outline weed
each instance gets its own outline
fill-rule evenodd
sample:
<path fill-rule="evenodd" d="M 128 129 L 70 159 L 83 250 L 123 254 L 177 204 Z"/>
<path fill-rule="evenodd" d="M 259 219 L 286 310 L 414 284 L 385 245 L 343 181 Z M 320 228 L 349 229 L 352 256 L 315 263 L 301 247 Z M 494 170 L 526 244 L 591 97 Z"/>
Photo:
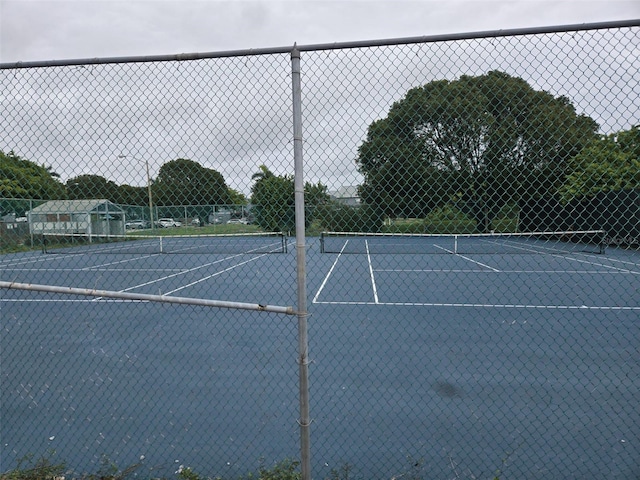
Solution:
<path fill-rule="evenodd" d="M 203 480 L 201 476 L 192 469 L 189 467 L 184 467 L 181 465 L 176 473 L 177 473 L 178 477 L 183 480 Z"/>
<path fill-rule="evenodd" d="M 331 469 L 330 474 L 329 480 L 350 480 L 350 475 L 352 467 L 349 463 L 345 463 L 338 469 Z"/>
<path fill-rule="evenodd" d="M 288 459 L 286 459 L 269 468 L 267 468 L 262 465 L 260 466 L 257 474 L 251 473 L 247 474 L 246 477 L 242 477 L 238 480 L 301 480 L 301 474 L 297 469 L 300 462 Z M 181 465 L 176 473 L 181 480 L 207 480 L 208 477 L 204 477 L 195 471 L 190 467 L 185 467 Z M 214 480 L 220 480 L 219 478 Z"/>
<path fill-rule="evenodd" d="M 259 467 L 259 480 L 301 480 L 301 473 L 297 470 L 300 462 L 290 459 L 286 459 L 276 464 L 270 469 L 268 469 L 263 466 Z"/>
<path fill-rule="evenodd" d="M 17 460 L 17 465 L 16 469 L 4 473 L 0 473 L 0 480 L 35 480 L 63 478 L 66 466 L 64 463 L 53 463 L 50 458 L 56 454 L 52 451 L 48 456 L 44 456 L 34 461 L 34 455 L 27 455 Z"/>
<path fill-rule="evenodd" d="M 83 477 L 84 480 L 122 480 L 128 476 L 142 465 L 141 463 L 134 464 L 122 470 L 119 469 L 116 463 L 111 460 L 104 454 L 101 459 L 101 466 L 96 474 L 90 474 Z"/>

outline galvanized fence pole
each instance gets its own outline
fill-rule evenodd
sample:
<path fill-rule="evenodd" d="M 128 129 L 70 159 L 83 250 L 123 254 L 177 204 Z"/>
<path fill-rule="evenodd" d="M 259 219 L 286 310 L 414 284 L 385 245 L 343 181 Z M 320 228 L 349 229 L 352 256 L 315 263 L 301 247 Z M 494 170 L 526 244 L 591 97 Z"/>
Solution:
<path fill-rule="evenodd" d="M 310 427 L 308 369 L 307 309 L 306 300 L 306 267 L 305 244 L 305 215 L 303 165 L 301 95 L 300 64 L 300 53 L 295 44 L 291 53 L 292 69 L 292 83 L 294 156 L 295 172 L 294 177 L 295 199 L 295 219 L 297 274 L 297 301 L 298 321 L 299 365 L 300 439 L 302 480 L 311 480 L 310 455 Z"/>

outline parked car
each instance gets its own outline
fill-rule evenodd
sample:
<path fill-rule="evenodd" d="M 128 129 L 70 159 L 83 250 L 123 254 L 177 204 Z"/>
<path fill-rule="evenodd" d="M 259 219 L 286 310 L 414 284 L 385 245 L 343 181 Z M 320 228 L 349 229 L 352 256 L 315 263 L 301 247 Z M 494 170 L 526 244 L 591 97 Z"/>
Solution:
<path fill-rule="evenodd" d="M 125 228 L 128 229 L 144 229 L 149 227 L 148 222 L 147 222 L 143 220 L 134 220 L 130 221 L 125 222 Z"/>
<path fill-rule="evenodd" d="M 156 223 L 156 225 L 160 228 L 165 228 L 178 227 L 182 226 L 182 222 L 176 221 L 172 218 L 160 218 Z"/>
<path fill-rule="evenodd" d="M 192 219 L 191 224 L 193 226 L 200 226 L 201 224 L 200 219 L 196 217 Z"/>
<path fill-rule="evenodd" d="M 248 221 L 245 219 L 247 218 L 241 218 L 237 219 L 231 219 L 226 223 L 231 224 L 248 224 Z"/>

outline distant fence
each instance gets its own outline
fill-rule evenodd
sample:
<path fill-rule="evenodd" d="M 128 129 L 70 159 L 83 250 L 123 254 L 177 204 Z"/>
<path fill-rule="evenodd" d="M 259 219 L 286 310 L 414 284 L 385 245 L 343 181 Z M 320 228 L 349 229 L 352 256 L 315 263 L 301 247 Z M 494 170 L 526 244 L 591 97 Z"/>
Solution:
<path fill-rule="evenodd" d="M 572 201 L 567 204 L 559 200 L 546 199 L 542 200 L 534 200 L 521 206 L 520 217 L 520 227 L 525 231 L 593 230 L 603 230 L 607 232 L 607 243 L 614 246 L 626 246 L 636 248 L 640 245 L 640 190 L 622 190 L 618 191 L 600 192 L 590 199 Z"/>

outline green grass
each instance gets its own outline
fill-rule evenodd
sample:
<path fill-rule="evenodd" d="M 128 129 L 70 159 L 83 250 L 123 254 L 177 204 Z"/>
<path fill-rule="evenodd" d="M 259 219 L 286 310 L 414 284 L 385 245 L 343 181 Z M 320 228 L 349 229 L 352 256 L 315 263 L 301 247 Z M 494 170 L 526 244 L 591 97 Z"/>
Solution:
<path fill-rule="evenodd" d="M 63 463 L 53 463 L 51 457 L 55 455 L 53 451 L 48 455 L 37 459 L 32 455 L 28 455 L 17 460 L 17 468 L 0 474 L 0 480 L 35 480 L 54 479 L 63 476 L 67 466 Z"/>
<path fill-rule="evenodd" d="M 32 250 L 33 248 L 23 243 L 12 242 L 8 242 L 0 241 L 0 254 L 15 253 L 24 252 Z"/>
<path fill-rule="evenodd" d="M 194 226 L 187 226 L 167 228 L 159 228 L 139 230 L 131 230 L 127 231 L 127 235 L 136 236 L 165 236 L 188 235 L 201 235 L 224 234 L 257 233 L 264 231 L 256 225 L 234 224 L 222 224 L 220 225 L 208 225 L 200 227 Z"/>
<path fill-rule="evenodd" d="M 122 480 L 133 475 L 141 479 L 138 471 L 143 463 L 137 463 L 121 470 L 118 466 L 107 457 L 103 455 L 98 472 L 77 474 L 68 470 L 64 462 L 55 462 L 51 459 L 55 456 L 55 452 L 50 452 L 49 454 L 37 459 L 31 454 L 17 460 L 17 468 L 0 474 L 0 480 L 63 480 L 67 479 L 88 480 Z M 301 474 L 298 469 L 300 462 L 290 459 L 286 459 L 269 467 L 265 466 L 261 461 L 257 472 L 251 472 L 234 480 L 301 480 Z M 180 480 L 208 480 L 212 477 L 216 480 L 224 480 L 219 477 L 213 477 L 204 476 L 189 467 L 180 466 L 175 473 Z M 152 480 L 162 480 L 156 478 Z"/>
<path fill-rule="evenodd" d="M 424 218 L 403 218 L 387 219 L 382 229 L 383 233 L 397 233 L 418 234 L 422 233 L 435 234 L 469 234 L 477 232 L 476 224 L 475 220 L 454 207 L 448 206 L 444 206 L 432 212 Z M 497 233 L 516 232 L 518 224 L 517 211 L 505 208 L 497 217 L 492 220 L 491 229 Z"/>
<path fill-rule="evenodd" d="M 159 477 L 147 476 L 142 472 L 144 456 L 140 458 L 140 462 L 121 469 L 106 456 L 102 457 L 100 466 L 95 473 L 78 474 L 68 469 L 64 462 L 53 461 L 56 452 L 52 451 L 37 460 L 32 454 L 17 460 L 17 468 L 0 474 L 0 480 L 123 480 L 130 477 L 147 480 L 163 480 L 168 477 Z M 170 479 L 183 480 L 302 480 L 302 475 L 299 469 L 300 461 L 287 458 L 270 466 L 264 465 L 264 459 L 260 459 L 258 469 L 232 479 L 216 476 L 207 476 L 187 466 L 181 465 Z M 406 470 L 398 472 L 392 479 L 421 480 L 430 478 L 423 459 L 407 456 Z M 334 468 L 322 476 L 322 480 L 367 480 L 358 474 L 354 466 L 344 462 L 339 468 Z M 459 480 L 480 478 L 468 472 L 458 471 L 458 465 L 452 458 L 448 457 L 451 468 L 452 479 Z M 506 451 L 498 466 L 491 479 L 499 480 L 507 467 L 513 451 Z"/>

